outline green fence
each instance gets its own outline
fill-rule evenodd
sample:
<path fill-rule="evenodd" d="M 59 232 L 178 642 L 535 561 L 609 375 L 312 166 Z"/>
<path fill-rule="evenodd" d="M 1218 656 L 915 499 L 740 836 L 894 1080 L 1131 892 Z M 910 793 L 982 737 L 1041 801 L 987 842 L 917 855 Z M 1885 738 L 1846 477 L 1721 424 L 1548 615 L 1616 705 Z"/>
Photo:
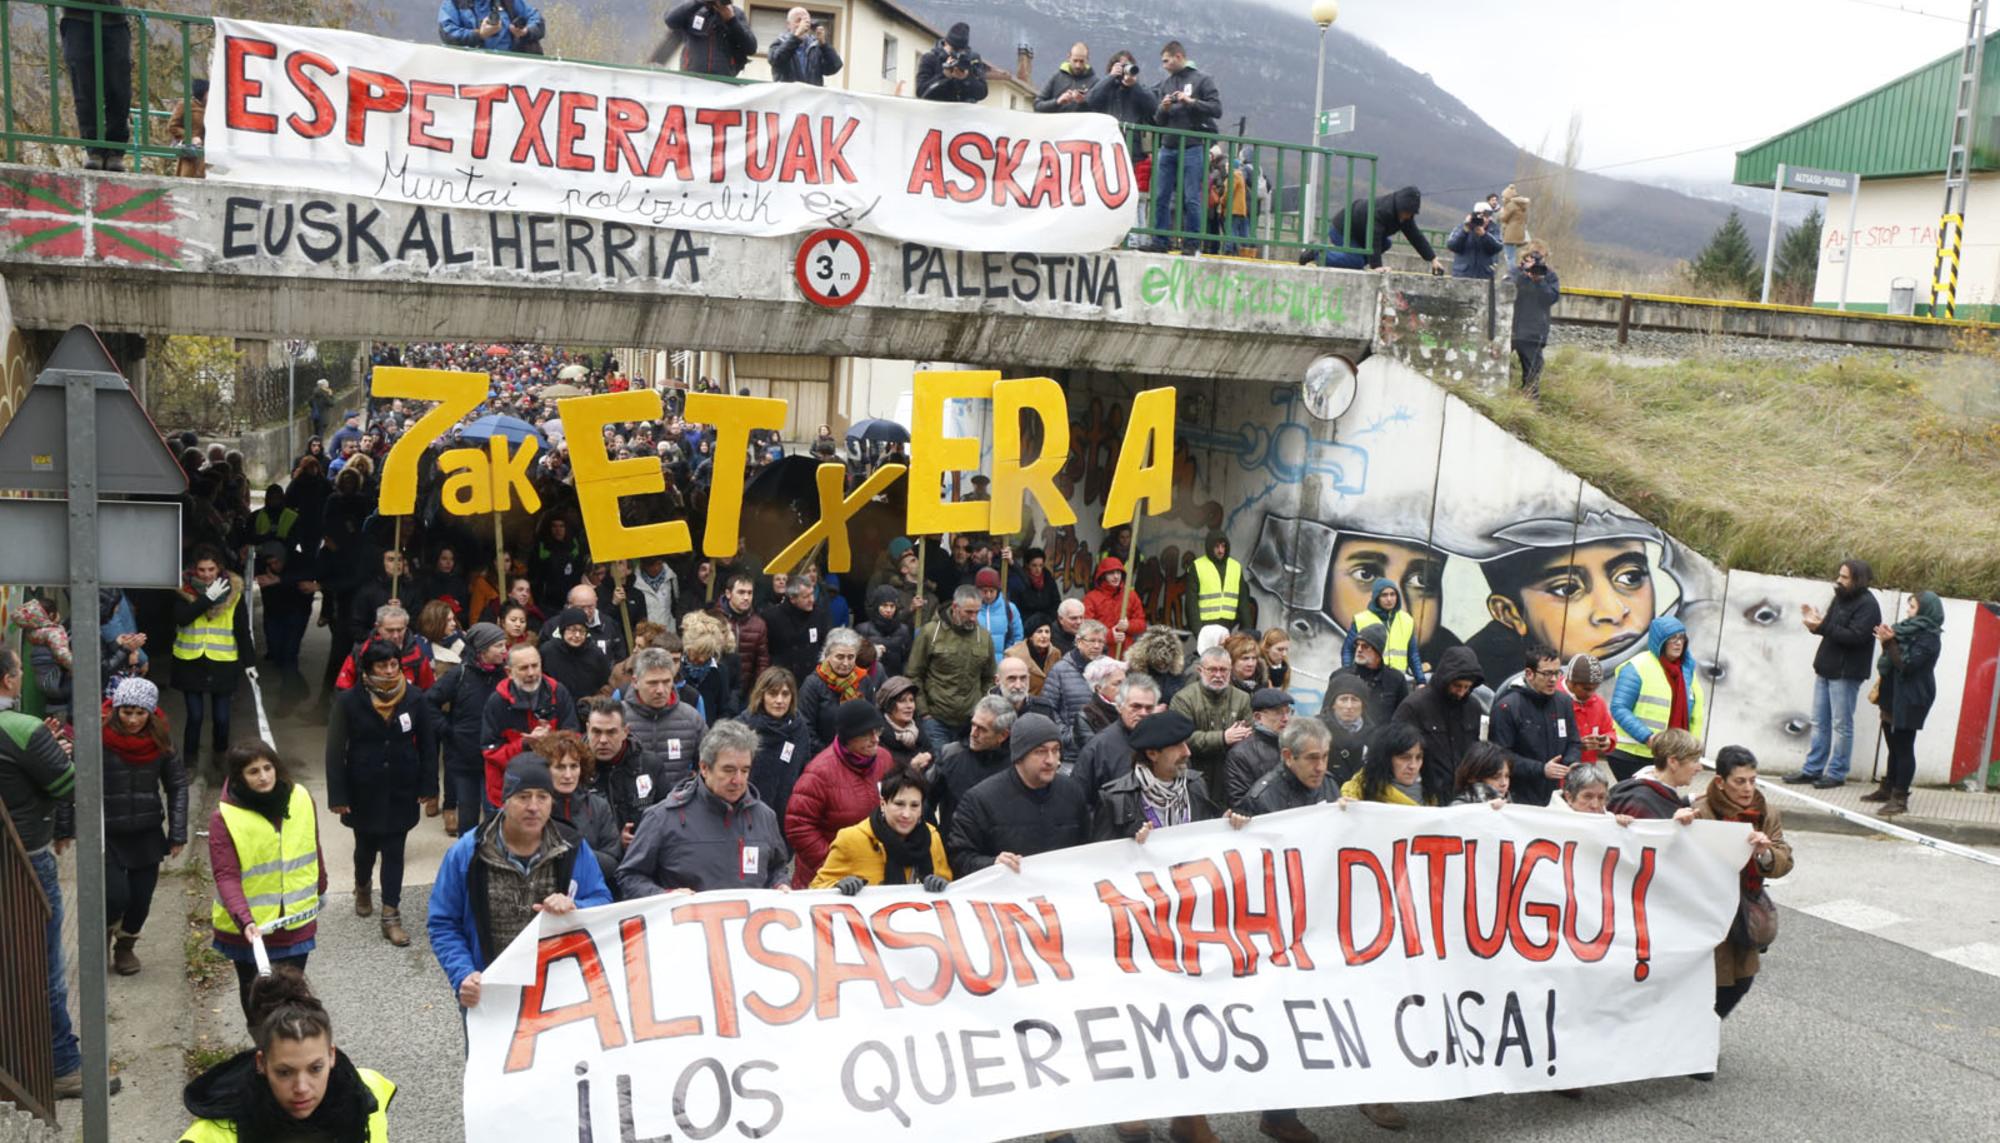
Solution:
<path fill-rule="evenodd" d="M 86 166 L 143 166 L 146 161 L 200 157 L 194 85 L 206 76 L 214 23 L 204 16 L 58 0 L 0 0 L 0 138 L 6 161 L 58 165 L 60 153 L 87 152 Z M 1365 254 L 1376 238 L 1372 212 L 1347 244 L 1330 243 L 1330 223 L 1350 202 L 1375 198 L 1377 158 L 1371 154 L 1151 126 L 1127 126 L 1132 155 L 1149 157 L 1151 194 L 1135 194 L 1133 244 L 1302 261 L 1329 248 Z M 1171 196 L 1161 194 L 1164 183 L 1179 191 L 1184 177 L 1189 188 Z"/>

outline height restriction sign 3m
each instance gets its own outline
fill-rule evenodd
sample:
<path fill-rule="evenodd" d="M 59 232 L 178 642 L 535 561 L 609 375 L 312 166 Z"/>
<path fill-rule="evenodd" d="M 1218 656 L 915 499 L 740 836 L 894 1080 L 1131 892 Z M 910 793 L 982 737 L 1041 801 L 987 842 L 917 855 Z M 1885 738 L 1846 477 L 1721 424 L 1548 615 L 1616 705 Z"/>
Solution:
<path fill-rule="evenodd" d="M 799 287 L 808 300 L 825 307 L 844 307 L 854 302 L 867 287 L 871 272 L 870 257 L 860 238 L 848 230 L 827 227 L 810 234 L 801 245 L 795 260 L 795 277 Z"/>

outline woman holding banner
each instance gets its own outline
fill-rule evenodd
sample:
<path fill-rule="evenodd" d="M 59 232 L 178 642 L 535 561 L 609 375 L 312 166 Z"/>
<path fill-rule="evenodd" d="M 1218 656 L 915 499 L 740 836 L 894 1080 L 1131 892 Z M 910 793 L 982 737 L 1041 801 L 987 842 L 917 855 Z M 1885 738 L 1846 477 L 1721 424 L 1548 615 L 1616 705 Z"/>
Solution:
<path fill-rule="evenodd" d="M 1377 728 L 1370 742 L 1361 771 L 1341 787 L 1342 802 L 1361 801 L 1410 806 L 1436 805 L 1435 799 L 1426 793 L 1423 781 L 1423 742 L 1421 733 L 1414 725 L 1400 721 L 1391 721 Z"/>
<path fill-rule="evenodd" d="M 1724 746 L 1715 758 L 1715 775 L 1695 813 L 1696 818 L 1749 824 L 1751 855 L 1739 874 L 1741 901 L 1738 919 L 1715 951 L 1717 1016 L 1725 1019 L 1749 991 L 1758 970 L 1767 932 L 1755 932 L 1754 918 L 1775 916 L 1764 888 L 1765 879 L 1785 876 L 1793 867 L 1792 850 L 1783 833 L 1780 813 L 1757 788 L 1757 763 L 1753 754 L 1742 746 Z M 1714 1073 L 1703 1073 L 1694 1078 L 1711 1080 Z"/>
<path fill-rule="evenodd" d="M 850 897 L 869 885 L 920 885 L 932 894 L 944 891 L 952 877 L 941 834 L 924 820 L 928 783 L 922 772 L 900 767 L 890 772 L 879 784 L 881 803 L 864 821 L 843 829 L 836 835 L 826 860 L 810 885 L 812 889 L 833 888 Z"/>
<path fill-rule="evenodd" d="M 209 850 L 214 887 L 211 917 L 213 947 L 233 964 L 239 982 L 239 1001 L 247 1017 L 251 1010 L 251 985 L 258 975 L 253 942 L 261 941 L 272 963 L 288 962 L 302 973 L 315 943 L 318 910 L 327 881 L 314 804 L 304 787 L 292 781 L 273 747 L 259 740 L 235 745 L 225 757 L 223 795 L 208 824 Z"/>

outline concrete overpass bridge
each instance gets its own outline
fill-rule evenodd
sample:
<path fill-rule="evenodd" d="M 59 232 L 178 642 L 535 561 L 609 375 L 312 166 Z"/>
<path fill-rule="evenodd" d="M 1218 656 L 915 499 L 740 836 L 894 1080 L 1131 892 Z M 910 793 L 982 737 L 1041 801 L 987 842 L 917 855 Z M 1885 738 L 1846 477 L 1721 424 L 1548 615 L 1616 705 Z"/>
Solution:
<path fill-rule="evenodd" d="M 1453 372 L 1503 369 L 1508 308 L 1480 283 L 1339 271 L 1233 258 L 1183 258 L 1119 250 L 1091 254 L 969 253 L 868 238 L 869 270 L 837 308 L 810 302 L 793 276 L 802 238 L 747 238 L 544 215 L 494 213 L 451 205 L 421 206 L 253 185 L 0 165 L 0 218 L 8 233 L 0 261 L 15 323 L 22 330 L 61 329 L 82 321 L 108 333 L 224 335 L 243 339 L 508 340 L 604 345 L 659 345 L 728 352 L 967 362 L 1020 370 L 1073 370 L 1294 383 L 1317 357 L 1336 354 L 1356 363 L 1379 351 L 1437 363 Z"/>

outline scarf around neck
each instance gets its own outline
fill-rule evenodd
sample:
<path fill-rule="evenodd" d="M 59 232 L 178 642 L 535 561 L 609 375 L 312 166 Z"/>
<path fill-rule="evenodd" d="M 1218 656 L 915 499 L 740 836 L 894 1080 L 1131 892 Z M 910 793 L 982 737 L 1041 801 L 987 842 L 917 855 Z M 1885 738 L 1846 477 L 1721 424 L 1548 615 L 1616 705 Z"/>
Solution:
<path fill-rule="evenodd" d="M 1191 820 L 1191 803 L 1188 780 L 1185 773 L 1170 782 L 1159 779 L 1147 765 L 1137 764 L 1134 769 L 1142 799 L 1143 812 L 1148 822 L 1157 828 L 1183 824 Z"/>
<path fill-rule="evenodd" d="M 228 790 L 230 799 L 243 808 L 256 813 L 265 818 L 277 829 L 288 816 L 291 798 L 292 783 L 281 779 L 270 791 L 261 793 L 250 788 L 247 783 L 230 782 Z"/>
<path fill-rule="evenodd" d="M 162 748 L 151 732 L 150 725 L 136 734 L 127 734 L 116 727 L 114 709 L 108 699 L 104 704 L 102 738 L 104 747 L 126 764 L 136 766 L 150 765 L 162 755 Z"/>
<path fill-rule="evenodd" d="M 385 722 L 391 720 L 407 689 L 407 682 L 399 672 L 392 687 L 386 690 L 380 688 L 371 680 L 364 680 L 364 686 L 374 710 Z"/>
<path fill-rule="evenodd" d="M 1934 592 L 1924 591 L 1917 596 L 1918 614 L 1901 620 L 1892 626 L 1899 642 L 1908 642 L 1921 633 L 1938 634 L 1942 631 L 1944 615 L 1940 598 Z"/>
<path fill-rule="evenodd" d="M 908 835 L 898 835 L 889 824 L 879 805 L 869 816 L 871 828 L 884 853 L 885 865 L 883 884 L 919 884 L 934 871 L 932 859 L 930 826 L 920 819 Z"/>
<path fill-rule="evenodd" d="M 834 674 L 824 662 L 815 668 L 815 674 L 834 694 L 838 701 L 844 702 L 861 697 L 861 675 L 858 670 L 843 676 Z"/>

